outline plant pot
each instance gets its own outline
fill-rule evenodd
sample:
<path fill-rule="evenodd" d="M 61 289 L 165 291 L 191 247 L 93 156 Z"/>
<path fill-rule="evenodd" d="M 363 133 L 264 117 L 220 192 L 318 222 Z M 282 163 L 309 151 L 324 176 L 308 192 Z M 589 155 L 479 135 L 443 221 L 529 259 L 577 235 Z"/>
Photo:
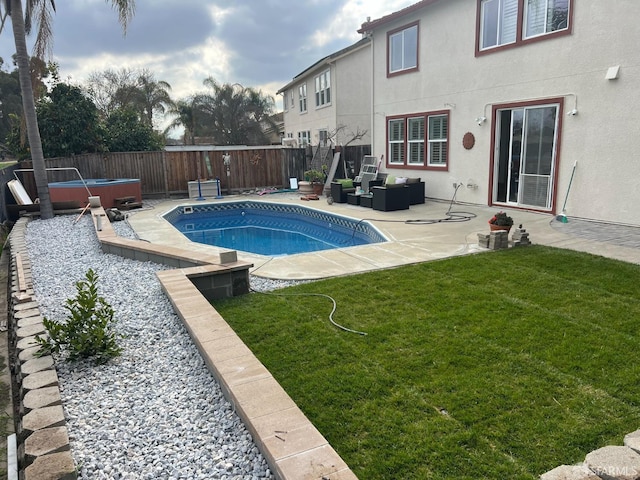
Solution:
<path fill-rule="evenodd" d="M 312 182 L 304 181 L 300 181 L 298 184 L 298 190 L 300 194 L 309 194 L 313 193 L 313 187 L 311 183 Z"/>
<path fill-rule="evenodd" d="M 512 226 L 503 225 L 489 224 L 490 227 L 490 231 L 505 231 L 510 232 Z"/>
<path fill-rule="evenodd" d="M 312 183 L 312 185 L 313 193 L 317 195 L 322 195 L 324 188 L 324 184 L 320 183 Z"/>

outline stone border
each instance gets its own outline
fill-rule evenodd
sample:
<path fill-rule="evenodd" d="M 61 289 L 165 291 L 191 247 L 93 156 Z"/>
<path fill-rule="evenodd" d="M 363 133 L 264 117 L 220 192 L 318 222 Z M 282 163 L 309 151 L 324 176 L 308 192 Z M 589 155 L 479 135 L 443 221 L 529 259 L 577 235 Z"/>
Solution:
<path fill-rule="evenodd" d="M 211 305 L 209 300 L 249 293 L 249 269 L 254 265 L 238 261 L 235 252 L 224 252 L 219 255 L 211 255 L 117 237 L 101 206 L 90 210 L 96 233 L 103 251 L 142 261 L 151 261 L 168 265 L 176 269 L 157 272 L 161 285 L 228 400 L 232 403 L 276 477 L 283 480 L 306 478 L 312 479 L 357 480 L 355 475 L 272 376 Z M 57 373 L 51 356 L 36 357 L 35 335 L 45 333 L 39 308 L 34 296 L 29 260 L 26 256 L 25 231 L 28 218 L 21 218 L 16 222 L 9 238 L 12 258 L 10 325 L 13 379 L 20 403 L 17 407 L 19 462 L 23 480 L 57 479 L 70 480 L 77 478 L 60 396 Z"/>

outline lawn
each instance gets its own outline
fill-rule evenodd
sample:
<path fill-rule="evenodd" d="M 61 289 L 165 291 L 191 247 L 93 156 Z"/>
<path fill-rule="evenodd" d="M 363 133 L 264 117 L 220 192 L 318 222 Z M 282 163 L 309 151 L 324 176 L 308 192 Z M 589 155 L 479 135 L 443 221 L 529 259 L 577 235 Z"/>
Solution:
<path fill-rule="evenodd" d="M 606 445 L 620 445 L 625 434 L 640 428 L 640 338 L 637 334 L 640 315 L 640 267 L 587 254 L 538 246 L 468 256 L 299 285 L 278 291 L 288 296 L 256 294 L 215 302 L 217 308 L 353 470 L 360 479 L 533 479 L 558 465 L 580 463 L 587 452 Z M 332 303 L 320 296 L 299 296 L 305 292 L 331 295 L 339 306 L 333 318 L 339 324 L 368 334 L 363 336 L 339 330 L 328 321 Z"/>

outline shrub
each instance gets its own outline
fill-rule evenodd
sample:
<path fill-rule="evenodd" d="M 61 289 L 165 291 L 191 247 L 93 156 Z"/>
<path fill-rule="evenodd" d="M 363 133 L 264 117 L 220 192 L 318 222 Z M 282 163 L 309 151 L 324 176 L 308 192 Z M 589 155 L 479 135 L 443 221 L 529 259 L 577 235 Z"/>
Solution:
<path fill-rule="evenodd" d="M 102 297 L 98 295 L 97 286 L 98 275 L 91 269 L 85 274 L 85 280 L 76 282 L 77 296 L 72 299 L 67 299 L 64 307 L 68 312 L 66 322 L 61 323 L 44 317 L 43 323 L 48 333 L 48 338 L 36 337 L 36 341 L 41 345 L 40 354 L 67 352 L 69 360 L 74 361 L 84 358 L 93 358 L 96 363 L 101 364 L 120 354 L 122 348 L 118 346 L 119 335 L 114 330 L 115 324 L 114 311 L 110 304 Z"/>

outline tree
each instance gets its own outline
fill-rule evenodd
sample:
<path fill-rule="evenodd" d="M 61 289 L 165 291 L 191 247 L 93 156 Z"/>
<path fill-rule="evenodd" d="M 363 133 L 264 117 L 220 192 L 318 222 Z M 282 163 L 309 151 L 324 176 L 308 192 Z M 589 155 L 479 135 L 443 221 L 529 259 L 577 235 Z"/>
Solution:
<path fill-rule="evenodd" d="M 135 97 L 135 104 L 138 108 L 140 116 L 149 126 L 153 126 L 153 118 L 155 113 L 163 114 L 174 105 L 169 93 L 171 86 L 168 82 L 162 81 L 156 81 L 153 74 L 145 69 L 138 78 L 137 89 Z"/>
<path fill-rule="evenodd" d="M 11 116 L 16 115 L 20 118 L 22 111 L 22 104 L 20 86 L 18 74 L 18 70 L 16 68 L 13 72 L 9 73 L 0 70 L 0 141 L 5 141 L 7 136 L 10 132 L 12 127 Z M 0 63 L 2 63 L 1 58 Z"/>
<path fill-rule="evenodd" d="M 141 122 L 136 111 L 130 108 L 123 108 L 113 111 L 105 123 L 105 130 L 106 148 L 112 152 L 151 151 L 162 150 L 164 143 L 164 139 L 162 135 L 154 131 L 152 127 L 145 122 Z"/>
<path fill-rule="evenodd" d="M 33 18 L 37 19 L 39 26 L 34 49 L 37 57 L 42 57 L 51 43 L 52 33 L 50 21 L 51 11 L 55 11 L 55 4 L 53 0 L 26 0 L 26 17 L 23 12 L 22 0 L 3 0 L 6 13 L 11 16 L 22 97 L 23 108 L 34 171 L 34 176 L 40 203 L 40 214 L 43 219 L 53 218 L 53 211 L 49 193 L 46 169 L 39 130 L 32 84 L 29 68 L 29 57 L 26 45 L 26 36 L 30 31 Z M 127 23 L 134 11 L 134 0 L 110 0 L 119 15 L 119 20 L 125 31 Z"/>
<path fill-rule="evenodd" d="M 203 117 L 202 109 L 198 104 L 198 96 L 194 96 L 187 99 L 176 101 L 167 113 L 176 117 L 165 130 L 165 136 L 172 129 L 182 127 L 184 128 L 184 143 L 188 145 L 195 145 L 195 137 L 200 136 L 204 130 L 201 117 Z"/>
<path fill-rule="evenodd" d="M 155 114 L 165 114 L 174 105 L 169 93 L 171 86 L 167 81 L 156 80 L 153 74 L 148 70 L 137 71 L 125 68 L 115 71 L 111 69 L 101 72 L 94 72 L 89 76 L 88 85 L 86 90 L 97 106 L 105 119 L 115 110 L 123 108 L 130 108 L 138 112 L 139 118 L 152 127 Z"/>
<path fill-rule="evenodd" d="M 55 157 L 101 151 L 103 143 L 97 107 L 82 93 L 81 88 L 63 83 L 58 83 L 53 89 L 49 97 L 38 102 L 37 111 L 39 122 L 39 128 L 42 141 L 43 151 L 46 157 Z"/>
<path fill-rule="evenodd" d="M 260 91 L 237 84 L 220 84 L 210 77 L 204 81 L 204 85 L 210 88 L 213 92 L 200 95 L 196 104 L 200 106 L 208 121 L 209 132 L 217 145 L 261 145 L 269 142 L 268 136 L 263 132 L 263 126 L 266 125 L 277 128 L 271 117 L 275 103 L 272 97 L 263 95 Z"/>

